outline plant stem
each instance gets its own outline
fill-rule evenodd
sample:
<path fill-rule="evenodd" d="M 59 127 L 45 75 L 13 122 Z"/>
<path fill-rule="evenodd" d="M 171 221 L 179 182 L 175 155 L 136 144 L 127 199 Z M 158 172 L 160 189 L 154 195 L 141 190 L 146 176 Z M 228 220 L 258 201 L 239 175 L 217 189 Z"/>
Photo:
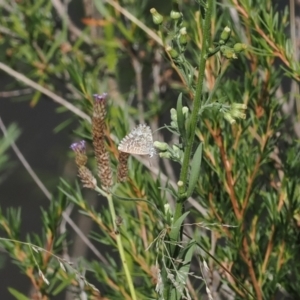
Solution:
<path fill-rule="evenodd" d="M 201 104 L 201 97 L 203 88 L 203 84 L 205 73 L 205 68 L 207 56 L 207 49 L 210 39 L 210 31 L 212 11 L 213 9 L 214 0 L 207 0 L 206 5 L 206 13 L 204 27 L 202 46 L 199 65 L 199 69 L 198 80 L 194 100 L 194 104 L 190 119 L 188 125 L 190 127 L 188 131 L 187 141 L 180 176 L 180 180 L 182 184 L 179 186 L 178 191 L 179 196 L 176 203 L 175 212 L 173 220 L 173 226 L 177 220 L 181 217 L 184 211 L 184 203 L 187 199 L 186 190 L 186 186 L 191 155 L 193 147 L 196 128 L 198 120 L 199 112 Z M 164 299 L 177 300 L 179 296 L 176 291 L 176 287 L 167 279 L 167 274 L 164 269 L 163 276 L 165 284 L 164 293 Z M 172 237 L 172 240 L 176 241 L 181 240 L 182 230 L 180 230 L 177 237 Z M 170 254 L 175 258 L 176 254 L 176 249 Z"/>
<path fill-rule="evenodd" d="M 183 204 L 187 199 L 186 194 L 186 185 L 189 167 L 189 164 L 194 141 L 195 133 L 196 128 L 198 120 L 198 115 L 201 104 L 201 97 L 203 88 L 203 84 L 205 73 L 205 65 L 206 65 L 208 41 L 210 40 L 210 33 L 211 19 L 213 7 L 214 0 L 208 0 L 206 4 L 206 13 L 204 27 L 202 46 L 199 65 L 199 70 L 198 79 L 194 101 L 194 105 L 191 114 L 189 125 L 190 127 L 189 134 L 184 155 L 183 162 L 180 175 L 180 180 L 183 184 L 178 189 L 179 194 L 179 198 L 176 205 L 175 213 L 174 218 L 174 223 L 182 214 L 183 208 Z"/>
<path fill-rule="evenodd" d="M 116 215 L 113 201 L 112 196 L 111 194 L 106 194 L 105 192 L 105 197 L 107 198 L 110 212 L 115 233 L 117 245 L 120 256 L 125 274 L 129 288 L 132 300 L 137 300 L 133 283 L 131 275 L 128 266 L 125 255 L 124 247 L 123 246 L 121 236 L 116 225 Z M 104 194 L 102 190 L 97 187 L 96 191 L 100 192 L 102 195 Z"/>

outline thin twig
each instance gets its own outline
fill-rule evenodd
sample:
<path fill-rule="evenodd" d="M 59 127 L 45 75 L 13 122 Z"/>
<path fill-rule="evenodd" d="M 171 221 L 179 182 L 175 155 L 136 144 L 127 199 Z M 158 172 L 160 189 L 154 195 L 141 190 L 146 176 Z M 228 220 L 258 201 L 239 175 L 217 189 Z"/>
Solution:
<path fill-rule="evenodd" d="M 69 110 L 70 111 L 82 118 L 87 120 L 90 121 L 90 117 L 78 108 L 67 101 L 53 92 L 47 89 L 28 78 L 22 74 L 16 71 L 4 64 L 4 63 L 0 62 L 0 69 L 4 71 L 17 80 L 22 82 L 27 85 L 35 89 L 44 94 L 50 98 L 55 102 L 63 106 Z"/>
<path fill-rule="evenodd" d="M 11 91 L 6 91 L 0 92 L 0 98 L 6 98 L 15 97 L 23 95 L 26 95 L 32 93 L 33 90 L 30 88 L 25 88 L 23 89 Z"/>
<path fill-rule="evenodd" d="M 228 159 L 226 151 L 224 147 L 223 139 L 221 134 L 220 129 L 214 130 L 211 127 L 208 121 L 205 121 L 207 127 L 214 139 L 220 151 L 222 161 L 226 174 L 226 178 L 225 187 L 230 197 L 229 197 L 231 201 L 234 212 L 238 220 L 240 221 L 242 216 L 241 213 L 238 201 L 235 194 L 234 185 L 234 181 L 232 175 L 232 168 L 231 164 Z"/>

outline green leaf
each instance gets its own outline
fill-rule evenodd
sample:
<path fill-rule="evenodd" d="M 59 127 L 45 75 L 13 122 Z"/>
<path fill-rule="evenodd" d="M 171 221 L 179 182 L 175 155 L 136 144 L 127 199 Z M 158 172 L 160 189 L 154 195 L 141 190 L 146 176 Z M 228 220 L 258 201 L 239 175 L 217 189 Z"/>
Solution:
<path fill-rule="evenodd" d="M 8 287 L 9 292 L 18 300 L 30 300 L 30 298 L 29 298 L 23 294 L 12 288 Z"/>
<path fill-rule="evenodd" d="M 199 178 L 201 165 L 202 157 L 202 153 L 203 145 L 204 144 L 200 143 L 193 157 L 190 175 L 189 181 L 189 185 L 187 191 L 187 197 L 190 197 L 194 190 Z"/>
<path fill-rule="evenodd" d="M 184 144 L 186 140 L 185 123 L 185 119 L 182 110 L 182 93 L 180 93 L 180 94 L 177 101 L 177 109 L 176 107 L 177 113 L 177 118 L 178 128 Z"/>
<path fill-rule="evenodd" d="M 116 65 L 117 63 L 117 59 L 118 55 L 117 54 L 117 50 L 114 48 L 116 47 L 107 46 L 105 49 L 105 60 L 107 64 L 108 70 L 112 72 L 115 72 Z M 111 41 L 111 42 L 115 41 L 115 37 L 116 35 L 114 26 L 111 23 L 110 25 L 104 27 L 104 33 L 106 41 Z"/>
<path fill-rule="evenodd" d="M 177 240 L 178 241 L 180 229 L 181 229 L 181 226 L 184 220 L 189 213 L 189 211 L 187 211 L 177 219 L 175 223 L 173 224 L 170 232 L 169 235 L 171 243 L 170 246 L 171 256 L 172 256 L 175 249 L 177 245 L 176 244 Z"/>
<path fill-rule="evenodd" d="M 190 265 L 193 255 L 196 245 L 196 244 L 195 240 L 191 240 L 190 242 L 184 250 L 183 248 L 183 255 L 182 260 L 183 258 L 182 266 L 180 269 L 180 271 L 183 271 L 183 274 L 184 272 L 186 279 L 190 268 Z"/>

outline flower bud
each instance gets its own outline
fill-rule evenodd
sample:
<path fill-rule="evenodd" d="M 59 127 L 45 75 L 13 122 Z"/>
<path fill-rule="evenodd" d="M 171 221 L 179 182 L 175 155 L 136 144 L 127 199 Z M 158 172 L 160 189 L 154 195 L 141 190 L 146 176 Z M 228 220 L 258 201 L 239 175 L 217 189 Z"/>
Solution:
<path fill-rule="evenodd" d="M 167 46 L 165 49 L 169 54 L 171 57 L 171 58 L 175 59 L 179 57 L 179 53 L 173 48 L 171 46 Z"/>
<path fill-rule="evenodd" d="M 173 1 L 172 8 L 172 12 L 171 10 L 170 16 L 173 20 L 177 20 L 181 18 L 182 18 L 182 14 L 179 9 L 179 6 L 177 1 Z"/>
<path fill-rule="evenodd" d="M 226 46 L 221 46 L 220 49 L 222 53 L 226 58 L 230 59 L 234 58 L 232 59 L 237 59 L 237 57 L 234 51 L 234 49 Z"/>
<path fill-rule="evenodd" d="M 224 113 L 224 118 L 232 125 L 236 123 L 236 120 L 232 117 L 230 113 Z"/>
<path fill-rule="evenodd" d="M 177 11 L 172 10 L 170 13 L 170 15 L 171 19 L 176 20 L 180 19 L 182 17 L 182 13 Z"/>
<path fill-rule="evenodd" d="M 171 157 L 171 153 L 167 152 L 160 152 L 159 155 L 161 158 L 165 158 L 170 159 Z"/>
<path fill-rule="evenodd" d="M 245 50 L 246 48 L 247 50 L 247 45 L 243 43 L 236 43 L 233 47 L 234 51 L 237 53 L 239 53 Z"/>
<path fill-rule="evenodd" d="M 154 24 L 159 25 L 163 22 L 163 16 L 157 12 L 158 11 L 154 8 L 152 8 L 151 7 L 150 12 L 152 15 L 152 17 Z"/>
<path fill-rule="evenodd" d="M 243 103 L 233 103 L 231 106 L 230 112 L 229 112 L 233 118 L 237 118 L 244 119 L 246 118 L 245 110 L 247 109 L 247 105 Z"/>
<path fill-rule="evenodd" d="M 171 116 L 171 120 L 173 121 L 177 121 L 177 113 L 176 109 L 172 108 L 171 108 L 170 112 Z"/>
<path fill-rule="evenodd" d="M 178 128 L 178 125 L 177 121 L 171 121 L 170 125 L 174 128 Z"/>
<path fill-rule="evenodd" d="M 179 41 L 180 45 L 185 46 L 187 43 L 187 34 L 186 27 L 182 27 L 179 31 L 180 35 L 179 36 Z"/>
<path fill-rule="evenodd" d="M 173 153 L 172 153 L 174 158 L 179 159 L 181 158 L 183 152 L 182 151 L 178 146 L 174 145 L 173 146 Z"/>
<path fill-rule="evenodd" d="M 232 109 L 230 112 L 230 113 L 233 118 L 246 119 L 246 115 L 243 111 L 236 109 Z"/>
<path fill-rule="evenodd" d="M 219 43 L 223 45 L 227 42 L 230 36 L 231 30 L 227 25 L 223 30 L 221 34 Z"/>
<path fill-rule="evenodd" d="M 232 105 L 231 103 L 231 108 L 234 109 L 243 109 L 243 110 L 247 109 L 247 105 L 243 103 L 233 103 Z"/>
<path fill-rule="evenodd" d="M 183 181 L 178 181 L 177 184 L 178 187 L 182 187 L 184 185 Z"/>
<path fill-rule="evenodd" d="M 167 143 L 163 142 L 155 141 L 153 145 L 154 145 L 154 147 L 161 151 L 165 151 L 168 150 L 168 146 L 169 147 Z"/>
<path fill-rule="evenodd" d="M 186 119 L 188 116 L 189 110 L 187 106 L 183 106 L 185 107 L 182 107 L 182 112 Z"/>

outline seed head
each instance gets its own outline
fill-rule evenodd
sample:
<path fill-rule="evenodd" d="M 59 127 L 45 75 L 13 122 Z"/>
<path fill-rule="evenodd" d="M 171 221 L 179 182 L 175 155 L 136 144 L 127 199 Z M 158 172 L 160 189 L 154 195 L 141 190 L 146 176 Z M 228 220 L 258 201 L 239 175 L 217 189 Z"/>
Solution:
<path fill-rule="evenodd" d="M 86 167 L 84 166 L 80 166 L 78 170 L 78 176 L 80 177 L 81 181 L 82 182 L 84 187 L 92 189 L 95 189 L 97 185 L 97 183 L 96 179 L 92 174 L 90 170 Z"/>
<path fill-rule="evenodd" d="M 87 162 L 86 149 L 85 141 L 83 139 L 82 141 L 74 143 L 69 147 L 75 152 L 75 160 L 76 164 L 80 167 L 80 166 L 84 166 L 86 163 Z"/>
<path fill-rule="evenodd" d="M 94 94 L 93 96 L 95 100 L 94 103 L 93 117 L 99 118 L 103 120 L 104 120 L 106 113 L 106 99 L 108 95 L 107 93 L 104 93 L 100 95 L 98 94 Z"/>
<path fill-rule="evenodd" d="M 75 161 L 78 167 L 78 176 L 79 176 L 84 187 L 95 189 L 97 185 L 97 182 L 91 172 L 85 165 L 87 161 L 86 150 L 85 142 L 83 139 L 82 141 L 75 143 L 73 143 L 70 147 L 75 153 Z"/>
<path fill-rule="evenodd" d="M 121 152 L 120 150 L 119 155 L 119 161 L 117 174 L 117 178 L 119 182 L 123 182 L 127 180 L 128 172 L 128 163 L 127 165 L 128 158 L 130 154 L 129 153 Z"/>

